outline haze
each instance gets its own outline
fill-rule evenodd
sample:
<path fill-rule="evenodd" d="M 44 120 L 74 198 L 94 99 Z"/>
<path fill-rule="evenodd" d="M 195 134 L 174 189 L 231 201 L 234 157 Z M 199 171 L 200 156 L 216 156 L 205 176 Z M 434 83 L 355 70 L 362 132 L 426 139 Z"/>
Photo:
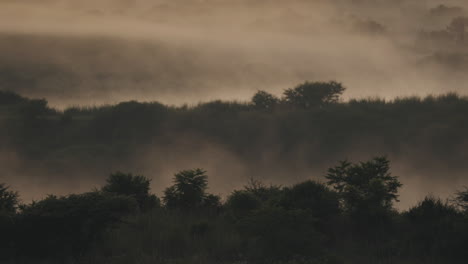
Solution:
<path fill-rule="evenodd" d="M 449 47 L 428 47 L 417 42 L 418 31 L 444 29 L 450 21 L 450 17 L 431 17 L 429 10 L 441 3 L 436 1 L 345 1 L 245 1 L 210 0 L 206 1 L 79 1 L 11 1 L 1 0 L 0 6 L 0 84 L 3 88 L 13 90 L 27 96 L 45 97 L 51 105 L 62 108 L 72 105 L 88 105 L 110 103 L 134 99 L 148 101 L 156 100 L 168 104 L 194 103 L 214 99 L 247 100 L 254 91 L 261 89 L 276 93 L 305 80 L 339 80 L 349 87 L 345 97 L 392 97 L 456 91 L 465 94 L 466 64 L 457 65 L 430 59 L 435 52 L 452 53 Z M 448 6 L 467 6 L 461 1 L 443 1 Z M 382 25 L 382 30 L 369 26 L 369 20 Z"/>
<path fill-rule="evenodd" d="M 314 1 L 246 0 L 160 0 L 98 0 L 0 0 L 0 89 L 14 91 L 26 97 L 47 99 L 50 106 L 61 109 L 73 106 L 112 104 L 124 101 L 157 101 L 169 105 L 196 104 L 216 99 L 246 101 L 259 89 L 280 95 L 282 91 L 306 80 L 317 81 L 337 80 L 348 87 L 343 99 L 378 97 L 389 99 L 414 95 L 442 94 L 453 91 L 467 96 L 468 47 L 454 43 L 445 43 L 422 38 L 421 32 L 444 30 L 454 17 L 466 15 L 467 1 L 438 1 L 318 0 Z M 66 171 L 50 169 L 48 164 L 32 164 L 17 157 L 15 149 L 0 150 L 0 163 L 12 174 L 6 181 L 24 192 L 25 199 L 39 198 L 46 193 L 62 193 L 83 191 L 102 182 L 107 173 L 116 170 L 131 170 L 151 176 L 158 175 L 153 186 L 157 192 L 170 183 L 170 175 L 180 169 L 191 167 L 205 167 L 213 176 L 211 184 L 215 193 L 224 193 L 242 184 L 258 169 L 259 163 L 247 164 L 225 147 L 190 135 L 187 140 L 165 148 L 151 145 L 124 162 L 117 159 L 101 157 L 106 166 L 84 167 L 80 154 L 61 165 L 75 180 L 52 180 L 48 177 L 29 178 L 31 174 L 57 177 Z M 466 183 L 465 169 L 454 171 L 449 180 L 440 179 L 424 182 L 419 177 L 426 172 L 433 178 L 443 171 L 445 164 L 434 164 L 429 168 L 416 168 L 407 162 L 407 157 L 421 152 L 409 150 L 407 156 L 393 156 L 395 175 L 405 175 L 402 207 L 412 204 L 432 190 L 443 196 L 453 193 L 455 187 Z M 284 184 L 306 178 L 313 174 L 320 175 L 333 163 L 307 164 L 301 158 L 302 150 L 297 150 L 291 159 L 262 171 L 262 178 L 269 182 Z M 366 150 L 347 149 L 332 161 L 349 157 L 356 160 L 374 155 Z M 461 8 L 454 14 L 434 14 L 431 10 L 441 4 Z M 265 153 L 265 168 L 275 157 L 271 146 Z M 295 172 L 296 178 L 279 178 L 286 170 Z M 103 175 L 100 179 L 80 177 L 85 172 L 90 175 Z M 189 146 L 198 151 L 181 154 Z M 229 168 L 229 173 L 218 177 L 225 168 Z"/>

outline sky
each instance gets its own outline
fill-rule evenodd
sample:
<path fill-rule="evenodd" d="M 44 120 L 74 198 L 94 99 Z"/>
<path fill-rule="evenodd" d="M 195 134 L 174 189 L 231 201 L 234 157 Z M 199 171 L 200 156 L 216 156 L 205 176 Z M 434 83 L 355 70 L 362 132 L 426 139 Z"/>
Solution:
<path fill-rule="evenodd" d="M 435 15 L 430 11 L 443 2 L 437 1 L 320 0 L 312 1 L 299 0 L 289 1 L 178 0 L 174 1 L 122 0 L 77 1 L 65 0 L 0 0 L 0 73 L 0 86 L 27 96 L 46 98 L 52 106 L 63 108 L 74 105 L 89 105 L 113 103 L 129 100 L 158 101 L 168 104 L 193 104 L 214 99 L 237 100 L 248 100 L 256 90 L 264 90 L 280 95 L 282 91 L 304 81 L 322 81 L 335 80 L 343 83 L 348 89 L 344 98 L 378 97 L 393 98 L 400 96 L 438 94 L 453 91 L 466 94 L 467 48 L 420 38 L 421 31 L 444 30 L 453 18 L 464 14 L 464 9 Z M 443 1 L 447 7 L 468 7 L 463 1 Z"/>

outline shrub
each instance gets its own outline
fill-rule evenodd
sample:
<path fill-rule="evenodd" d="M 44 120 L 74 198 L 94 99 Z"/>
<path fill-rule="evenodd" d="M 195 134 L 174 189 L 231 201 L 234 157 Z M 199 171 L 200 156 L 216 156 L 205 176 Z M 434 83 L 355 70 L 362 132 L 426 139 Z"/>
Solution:
<path fill-rule="evenodd" d="M 143 176 L 137 175 L 128 174 L 117 172 L 118 173 L 111 174 L 107 180 L 107 184 L 102 188 L 102 191 L 113 194 L 129 196 L 134 198 L 138 203 L 141 210 L 147 210 L 156 207 L 160 207 L 160 201 L 156 196 L 149 193 L 150 189 L 150 184 L 151 180 Z"/>
<path fill-rule="evenodd" d="M 8 257 L 12 245 L 12 241 L 15 235 L 14 228 L 14 219 L 18 204 L 18 196 L 17 192 L 11 191 L 9 189 L 5 184 L 0 184 L 0 240 L 0 260 L 3 260 Z"/>
<path fill-rule="evenodd" d="M 314 228 L 315 224 L 315 219 L 307 212 L 303 210 L 288 210 L 278 207 L 264 207 L 254 211 L 238 223 L 239 232 L 244 233 L 246 244 L 246 252 L 250 258 L 255 258 L 264 260 L 269 259 L 286 259 L 297 255 L 306 256 L 318 256 L 322 254 L 322 246 L 326 240 L 324 236 Z"/>
<path fill-rule="evenodd" d="M 290 210 L 294 209 L 307 210 L 323 224 L 330 223 L 331 220 L 339 216 L 340 212 L 340 208 L 339 197 L 337 193 L 329 189 L 323 184 L 313 181 L 307 181 L 295 185 L 289 188 L 285 188 L 283 198 L 281 203 L 283 207 Z"/>
<path fill-rule="evenodd" d="M 398 201 L 398 189 L 402 186 L 397 177 L 391 175 L 388 158 L 383 157 L 378 157 L 369 161 L 353 164 L 347 161 L 343 161 L 337 166 L 329 169 L 327 174 L 328 184 L 332 186 L 340 195 L 346 211 L 364 224 L 370 224 L 377 220 L 381 220 L 391 212 L 394 201 Z"/>
<path fill-rule="evenodd" d="M 236 218 L 245 217 L 254 210 L 259 208 L 261 205 L 261 201 L 251 192 L 244 190 L 236 190 L 229 196 L 226 202 L 226 209 Z"/>
<path fill-rule="evenodd" d="M 255 108 L 259 110 L 271 110 L 275 108 L 280 101 L 277 97 L 267 92 L 263 91 L 258 91 L 252 98 L 252 103 Z"/>
<path fill-rule="evenodd" d="M 17 207 L 18 205 L 19 197 L 17 192 L 11 191 L 10 191 L 8 185 L 7 187 L 4 183 L 0 183 L 0 212 L 10 214 L 16 212 Z"/>
<path fill-rule="evenodd" d="M 343 87 L 342 84 L 334 81 L 328 82 L 306 82 L 299 85 L 294 88 L 286 89 L 284 92 L 284 101 L 289 104 L 296 107 L 306 109 L 325 105 L 326 104 L 334 103 L 338 102 L 340 95 L 347 89 Z"/>
<path fill-rule="evenodd" d="M 206 191 L 208 187 L 206 171 L 199 169 L 194 169 L 192 170 L 184 170 L 174 175 L 174 185 L 173 185 L 165 189 L 163 199 L 166 207 L 172 209 L 176 208 L 185 210 L 197 208 L 218 207 L 220 206 L 220 199 L 217 195 L 208 194 Z"/>
<path fill-rule="evenodd" d="M 466 213 L 468 213 L 468 188 L 464 188 L 466 189 L 462 191 L 458 191 L 454 200 L 453 201 L 456 205 L 457 206 Z"/>
<path fill-rule="evenodd" d="M 464 216 L 452 205 L 437 198 L 431 197 L 426 197 L 423 201 L 403 214 L 406 223 L 406 227 L 401 234 L 405 237 L 407 253 L 416 256 L 423 256 L 430 259 L 444 259 L 459 260 L 466 259 L 468 256 L 464 248 L 468 240 L 468 225 Z"/>
<path fill-rule="evenodd" d="M 75 194 L 67 196 L 59 197 L 51 195 L 41 201 L 35 202 L 28 205 L 22 206 L 21 211 L 16 218 L 15 229 L 16 232 L 14 249 L 16 250 L 16 254 L 22 258 L 32 257 L 37 258 L 62 257 L 76 257 L 82 254 L 110 228 L 121 221 L 123 217 L 133 212 L 137 209 L 137 203 L 134 198 L 128 196 L 112 195 L 99 192 L 92 192 L 81 194 Z"/>

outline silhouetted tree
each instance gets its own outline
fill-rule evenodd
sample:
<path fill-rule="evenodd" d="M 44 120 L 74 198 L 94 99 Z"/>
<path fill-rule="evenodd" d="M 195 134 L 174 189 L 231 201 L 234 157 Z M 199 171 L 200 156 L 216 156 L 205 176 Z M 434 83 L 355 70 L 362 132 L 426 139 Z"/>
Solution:
<path fill-rule="evenodd" d="M 163 200 L 167 208 L 171 208 L 190 209 L 211 206 L 218 206 L 219 202 L 219 198 L 214 195 L 210 195 L 206 193 L 208 187 L 206 171 L 199 169 L 194 169 L 192 170 L 184 170 L 174 175 L 174 184 L 165 190 Z"/>
<path fill-rule="evenodd" d="M 465 190 L 457 192 L 455 197 L 454 200 L 455 204 L 463 210 L 468 213 L 468 188 L 465 187 Z"/>
<path fill-rule="evenodd" d="M 296 88 L 291 88 L 284 91 L 284 101 L 289 104 L 293 106 L 305 109 L 324 105 L 338 102 L 340 95 L 344 92 L 346 88 L 341 85 L 343 84 L 333 81 L 328 82 L 306 82 L 295 87 Z"/>
<path fill-rule="evenodd" d="M 252 98 L 252 103 L 256 109 L 263 110 L 270 110 L 275 108 L 279 102 L 281 100 L 275 96 L 265 91 L 259 91 L 255 93 L 255 94 Z"/>
<path fill-rule="evenodd" d="M 398 201 L 398 190 L 402 185 L 396 176 L 392 176 L 390 172 L 389 161 L 386 157 L 377 157 L 369 161 L 355 164 L 343 160 L 338 166 L 329 169 L 327 174 L 328 184 L 332 186 L 340 194 L 345 210 L 352 215 L 364 220 L 372 221 L 372 218 L 379 218 L 386 215 L 392 208 L 394 201 Z"/>
<path fill-rule="evenodd" d="M 256 198 L 264 204 L 272 205 L 274 206 L 278 205 L 282 197 L 282 191 L 281 186 L 274 185 L 270 185 L 268 186 L 264 184 L 260 181 L 253 178 L 250 178 L 248 182 L 244 187 L 245 191 L 246 191 L 253 194 Z"/>
<path fill-rule="evenodd" d="M 11 214 L 11 213 L 15 213 L 18 205 L 19 199 L 18 193 L 10 190 L 8 189 L 10 188 L 3 183 L 0 183 L 0 212 Z"/>
<path fill-rule="evenodd" d="M 124 195 L 133 197 L 138 202 L 140 209 L 145 210 L 156 207 L 160 205 L 160 201 L 156 196 L 149 193 L 150 189 L 150 182 L 152 181 L 144 176 L 138 175 L 127 174 L 120 172 L 116 172 L 118 173 L 111 174 L 107 180 L 107 184 L 102 188 L 102 191 L 109 193 L 120 195 Z"/>
<path fill-rule="evenodd" d="M 0 261 L 7 260 L 11 255 L 11 251 L 15 249 L 11 247 L 15 246 L 14 245 L 13 241 L 16 236 L 16 233 L 14 229 L 15 225 L 15 214 L 17 210 L 18 204 L 18 193 L 10 190 L 4 183 L 0 183 Z"/>

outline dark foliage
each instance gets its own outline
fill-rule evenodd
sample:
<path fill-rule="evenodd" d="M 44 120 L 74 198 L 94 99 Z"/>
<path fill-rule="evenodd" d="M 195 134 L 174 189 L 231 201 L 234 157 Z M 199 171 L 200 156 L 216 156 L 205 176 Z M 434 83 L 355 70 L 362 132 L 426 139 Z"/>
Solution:
<path fill-rule="evenodd" d="M 51 195 L 44 199 L 21 207 L 20 213 L 15 217 L 14 232 L 14 241 L 10 253 L 15 255 L 18 259 L 29 258 L 41 259 L 56 258 L 65 259 L 78 257 L 97 242 L 108 229 L 119 222 L 123 217 L 132 213 L 137 209 L 137 203 L 131 196 L 109 195 L 98 192 L 91 192 L 82 194 L 59 197 Z"/>
<path fill-rule="evenodd" d="M 285 208 L 291 210 L 302 210 L 309 211 L 316 219 L 320 223 L 322 228 L 330 227 L 334 220 L 338 218 L 341 212 L 339 201 L 339 195 L 335 192 L 329 189 L 323 184 L 313 181 L 306 181 L 284 189 L 284 193 L 281 204 Z"/>
<path fill-rule="evenodd" d="M 291 88 L 284 91 L 284 101 L 289 104 L 296 107 L 306 109 L 312 108 L 338 102 L 340 96 L 345 90 L 342 84 L 334 81 L 328 82 L 306 82 L 295 87 L 296 88 Z"/>
<path fill-rule="evenodd" d="M 4 259 L 9 253 L 9 251 L 12 245 L 12 241 L 15 235 L 13 231 L 14 223 L 14 219 L 15 215 L 18 205 L 19 198 L 18 197 L 18 193 L 10 190 L 4 183 L 0 183 L 0 235 L 1 233 L 0 242 L 0 261 Z"/>
<path fill-rule="evenodd" d="M 324 245 L 324 237 L 318 230 L 314 228 L 316 221 L 312 214 L 304 210 L 289 210 L 279 207 L 265 207 L 256 210 L 251 214 L 246 217 L 241 219 L 238 224 L 239 231 L 244 233 L 246 238 L 246 249 L 248 256 L 257 259 L 265 260 L 286 259 L 296 255 L 307 256 L 312 256 L 323 255 Z"/>
<path fill-rule="evenodd" d="M 212 194 L 205 193 L 208 187 L 206 171 L 199 169 L 194 169 L 192 170 L 184 170 L 174 175 L 174 185 L 173 185 L 165 190 L 163 199 L 166 207 L 173 209 L 186 209 L 184 210 L 199 208 L 215 208 L 220 207 L 220 198 Z"/>
<path fill-rule="evenodd" d="M 18 205 L 19 200 L 18 193 L 10 190 L 8 189 L 10 188 L 3 183 L 0 183 L 0 213 L 4 213 L 9 214 L 15 213 Z"/>
<path fill-rule="evenodd" d="M 235 218 L 240 218 L 249 215 L 253 211 L 261 207 L 261 202 L 256 195 L 249 191 L 243 190 L 236 190 L 227 198 L 226 206 Z"/>
<path fill-rule="evenodd" d="M 226 206 L 230 213 L 236 218 L 240 218 L 246 216 L 250 214 L 254 211 L 263 207 L 275 207 L 279 206 L 283 197 L 283 191 L 281 187 L 272 185 L 270 186 L 266 186 L 258 180 L 251 178 L 248 183 L 243 190 L 236 190 L 227 198 Z"/>
<path fill-rule="evenodd" d="M 392 176 L 389 170 L 390 168 L 388 159 L 384 157 L 377 157 L 370 161 L 353 164 L 347 161 L 343 161 L 337 166 L 329 169 L 327 174 L 328 184 L 332 186 L 340 194 L 343 204 L 345 210 L 354 217 L 357 217 L 367 225 L 384 217 L 392 210 L 393 202 L 398 200 L 398 190 L 402 185 L 396 176 Z"/>
<path fill-rule="evenodd" d="M 339 260 L 344 258 L 352 263 L 399 263 L 420 261 L 435 263 L 462 263 L 467 257 L 465 246 L 468 241 L 468 221 L 464 210 L 466 191 L 457 192 L 454 205 L 429 196 L 416 206 L 402 213 L 392 210 L 400 184 L 397 178 L 389 173 L 389 161 L 380 156 L 369 161 L 353 164 L 346 161 L 329 170 L 327 177 L 334 190 L 317 181 L 306 181 L 289 187 L 267 186 L 253 179 L 241 190 L 235 190 L 227 199 L 226 204 L 221 204 L 219 197 L 206 193 L 208 183 L 205 171 L 201 169 L 188 170 L 177 173 L 174 178 L 174 185 L 166 189 L 165 207 L 154 207 L 144 212 L 139 211 L 138 198 L 149 198 L 149 181 L 146 177 L 120 173 L 112 174 L 101 191 L 58 197 L 54 195 L 21 207 L 18 211 L 10 210 L 8 215 L 0 214 L 0 229 L 2 233 L 0 259 L 7 261 L 20 261 L 26 263 L 43 260 L 56 263 L 62 263 L 71 259 L 80 263 L 126 263 L 137 260 L 145 263 L 158 262 L 207 263 L 244 261 L 248 263 L 349 263 Z M 354 220 L 366 224 L 364 229 L 356 228 Z M 17 194 L 4 188 L 4 192 L 9 192 L 17 199 Z M 381 220 L 383 214 L 387 221 L 376 221 L 376 215 Z M 217 208 L 217 210 L 199 210 L 204 208 Z"/>
<path fill-rule="evenodd" d="M 118 173 L 111 174 L 107 180 L 107 184 L 102 188 L 102 191 L 112 194 L 119 195 L 129 196 L 134 198 L 138 203 L 141 210 L 147 210 L 156 207 L 160 206 L 160 202 L 158 198 L 154 195 L 150 194 L 150 184 L 151 180 L 143 176 L 139 175 L 125 174 L 126 173 L 116 172 Z"/>
<path fill-rule="evenodd" d="M 263 91 L 258 91 L 252 98 L 252 103 L 256 109 L 263 110 L 273 110 L 280 102 L 279 98 L 267 92 Z"/>
<path fill-rule="evenodd" d="M 468 240 L 468 231 L 467 218 L 465 217 L 451 205 L 437 198 L 431 197 L 426 197 L 423 201 L 403 214 L 406 224 L 406 229 L 401 233 L 404 238 L 403 240 L 406 244 L 404 248 L 407 251 L 403 254 L 411 254 L 413 257 L 418 256 L 428 261 L 451 261 L 456 262 L 467 258 L 468 254 L 464 248 Z"/>
<path fill-rule="evenodd" d="M 462 191 L 459 191 L 457 192 L 455 197 L 452 201 L 456 204 L 455 205 L 462 209 L 465 213 L 468 213 L 468 188 L 464 187 L 466 188 Z"/>
<path fill-rule="evenodd" d="M 3 105 L 12 105 L 24 103 L 28 101 L 27 99 L 13 92 L 9 91 L 0 91 L 0 104 Z"/>

